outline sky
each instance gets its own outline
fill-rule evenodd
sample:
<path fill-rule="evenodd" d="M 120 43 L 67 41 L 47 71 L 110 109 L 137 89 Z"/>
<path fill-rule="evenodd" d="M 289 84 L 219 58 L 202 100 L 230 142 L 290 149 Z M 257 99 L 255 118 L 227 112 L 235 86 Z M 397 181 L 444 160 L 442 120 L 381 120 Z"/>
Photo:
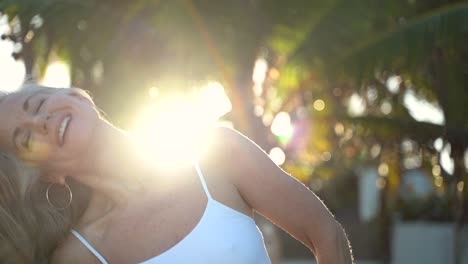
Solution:
<path fill-rule="evenodd" d="M 15 61 L 11 55 L 13 51 L 13 46 L 12 42 L 8 41 L 0 41 L 0 90 L 5 91 L 13 91 L 19 88 L 23 81 L 25 73 L 24 64 L 20 61 Z M 6 17 L 2 16 L 4 17 L 0 17 L 0 35 L 4 34 L 8 29 L 6 22 Z"/>

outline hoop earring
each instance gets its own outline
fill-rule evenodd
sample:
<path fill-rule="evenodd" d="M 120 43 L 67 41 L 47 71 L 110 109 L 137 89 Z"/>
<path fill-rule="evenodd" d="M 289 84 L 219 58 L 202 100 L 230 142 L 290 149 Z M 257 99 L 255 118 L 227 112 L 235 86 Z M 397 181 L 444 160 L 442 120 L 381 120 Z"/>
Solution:
<path fill-rule="evenodd" d="M 50 183 L 46 190 L 46 198 L 50 206 L 57 210 L 64 210 L 68 208 L 71 205 L 73 197 L 72 191 L 68 184 L 62 184 L 67 188 L 69 195 L 69 200 L 67 204 L 63 207 L 58 207 L 54 206 L 50 200 L 49 195 L 49 191 L 51 187 L 58 183 Z"/>

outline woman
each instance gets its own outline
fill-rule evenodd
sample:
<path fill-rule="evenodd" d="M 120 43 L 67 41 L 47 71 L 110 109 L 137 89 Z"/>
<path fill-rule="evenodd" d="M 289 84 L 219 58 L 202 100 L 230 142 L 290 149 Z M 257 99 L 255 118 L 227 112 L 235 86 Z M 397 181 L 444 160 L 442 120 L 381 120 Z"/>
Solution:
<path fill-rule="evenodd" d="M 138 153 L 132 138 L 103 119 L 89 96 L 80 89 L 54 89 L 39 87 L 4 96 L 0 101 L 0 147 L 41 171 L 41 177 L 28 179 L 28 190 L 43 190 L 42 194 L 50 205 L 56 208 L 56 213 L 70 218 L 71 232 L 54 251 L 52 263 L 254 263 L 259 264 L 270 263 L 263 244 L 262 238 L 252 218 L 254 210 L 270 219 L 303 243 L 314 252 L 319 263 L 352 263 L 349 245 L 343 230 L 320 200 L 310 191 L 275 165 L 262 150 L 252 142 L 235 131 L 225 128 L 213 128 L 211 149 L 203 152 L 214 154 L 201 156 L 190 165 L 177 170 L 163 170 L 156 160 L 148 160 Z M 90 190 L 87 196 L 83 190 L 79 191 L 81 197 L 77 198 L 69 182 L 76 182 Z M 52 199 L 53 190 L 66 190 L 61 199 Z M 45 190 L 39 186 L 47 183 Z"/>

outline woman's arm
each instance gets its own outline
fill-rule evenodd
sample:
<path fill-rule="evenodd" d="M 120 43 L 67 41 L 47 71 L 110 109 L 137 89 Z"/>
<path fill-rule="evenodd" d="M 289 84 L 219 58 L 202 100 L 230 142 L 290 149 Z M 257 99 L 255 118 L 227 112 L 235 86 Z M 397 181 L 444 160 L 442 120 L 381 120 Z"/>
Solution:
<path fill-rule="evenodd" d="M 226 156 L 222 162 L 234 173 L 230 173 L 233 183 L 247 203 L 254 209 L 303 243 L 314 253 L 319 264 L 343 264 L 353 263 L 350 245 L 343 229 L 319 198 L 311 191 L 301 183 L 286 173 L 273 162 L 255 143 L 233 130 L 219 127 L 215 132 L 217 139 L 222 143 Z"/>

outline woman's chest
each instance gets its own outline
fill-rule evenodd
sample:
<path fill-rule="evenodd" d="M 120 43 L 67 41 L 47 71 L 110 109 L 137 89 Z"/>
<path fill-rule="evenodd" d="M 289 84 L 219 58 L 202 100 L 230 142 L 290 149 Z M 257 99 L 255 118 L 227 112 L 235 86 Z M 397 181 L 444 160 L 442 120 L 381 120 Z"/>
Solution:
<path fill-rule="evenodd" d="M 161 254 L 175 245 L 185 237 L 192 231 L 203 216 L 207 202 L 207 198 L 193 192 L 187 192 L 184 197 L 174 196 L 171 200 L 171 194 L 162 201 L 144 201 L 125 211 L 114 217 L 107 227 L 101 244 L 105 246 L 104 250 L 109 259 L 109 263 L 137 263 Z"/>
<path fill-rule="evenodd" d="M 145 221 L 135 221 L 138 225 L 128 229 L 120 229 L 118 235 L 108 236 L 113 245 L 109 263 L 142 263 L 146 264 L 185 263 L 222 263 L 226 264 L 233 263 L 266 263 L 267 257 L 263 243 L 262 237 L 253 220 L 249 217 L 214 201 L 208 201 L 201 212 L 193 212 L 191 216 L 181 212 L 169 210 L 164 215 L 155 220 L 150 217 Z"/>
<path fill-rule="evenodd" d="M 221 178 L 205 178 L 209 193 L 205 192 L 199 177 L 194 174 L 178 181 L 171 180 L 167 185 L 160 185 L 147 195 L 135 197 L 126 209 L 113 216 L 104 227 L 105 231 L 98 245 L 102 245 L 102 254 L 112 263 L 137 263 L 160 255 L 166 257 L 177 248 L 178 249 L 184 245 L 192 243 L 190 247 L 209 248 L 218 252 L 226 250 L 239 249 L 239 244 L 246 244 L 241 242 L 236 242 L 235 238 L 237 234 L 236 228 L 239 222 L 235 219 L 240 219 L 241 224 L 247 224 L 248 228 L 252 230 L 252 224 L 249 220 L 250 210 L 241 197 L 234 186 Z M 234 224 L 227 224 L 225 217 L 234 214 Z M 253 223 L 253 229 L 251 233 L 258 233 L 256 227 Z M 215 200 L 208 201 L 208 195 L 212 195 Z M 208 212 L 208 216 L 204 214 Z"/>

